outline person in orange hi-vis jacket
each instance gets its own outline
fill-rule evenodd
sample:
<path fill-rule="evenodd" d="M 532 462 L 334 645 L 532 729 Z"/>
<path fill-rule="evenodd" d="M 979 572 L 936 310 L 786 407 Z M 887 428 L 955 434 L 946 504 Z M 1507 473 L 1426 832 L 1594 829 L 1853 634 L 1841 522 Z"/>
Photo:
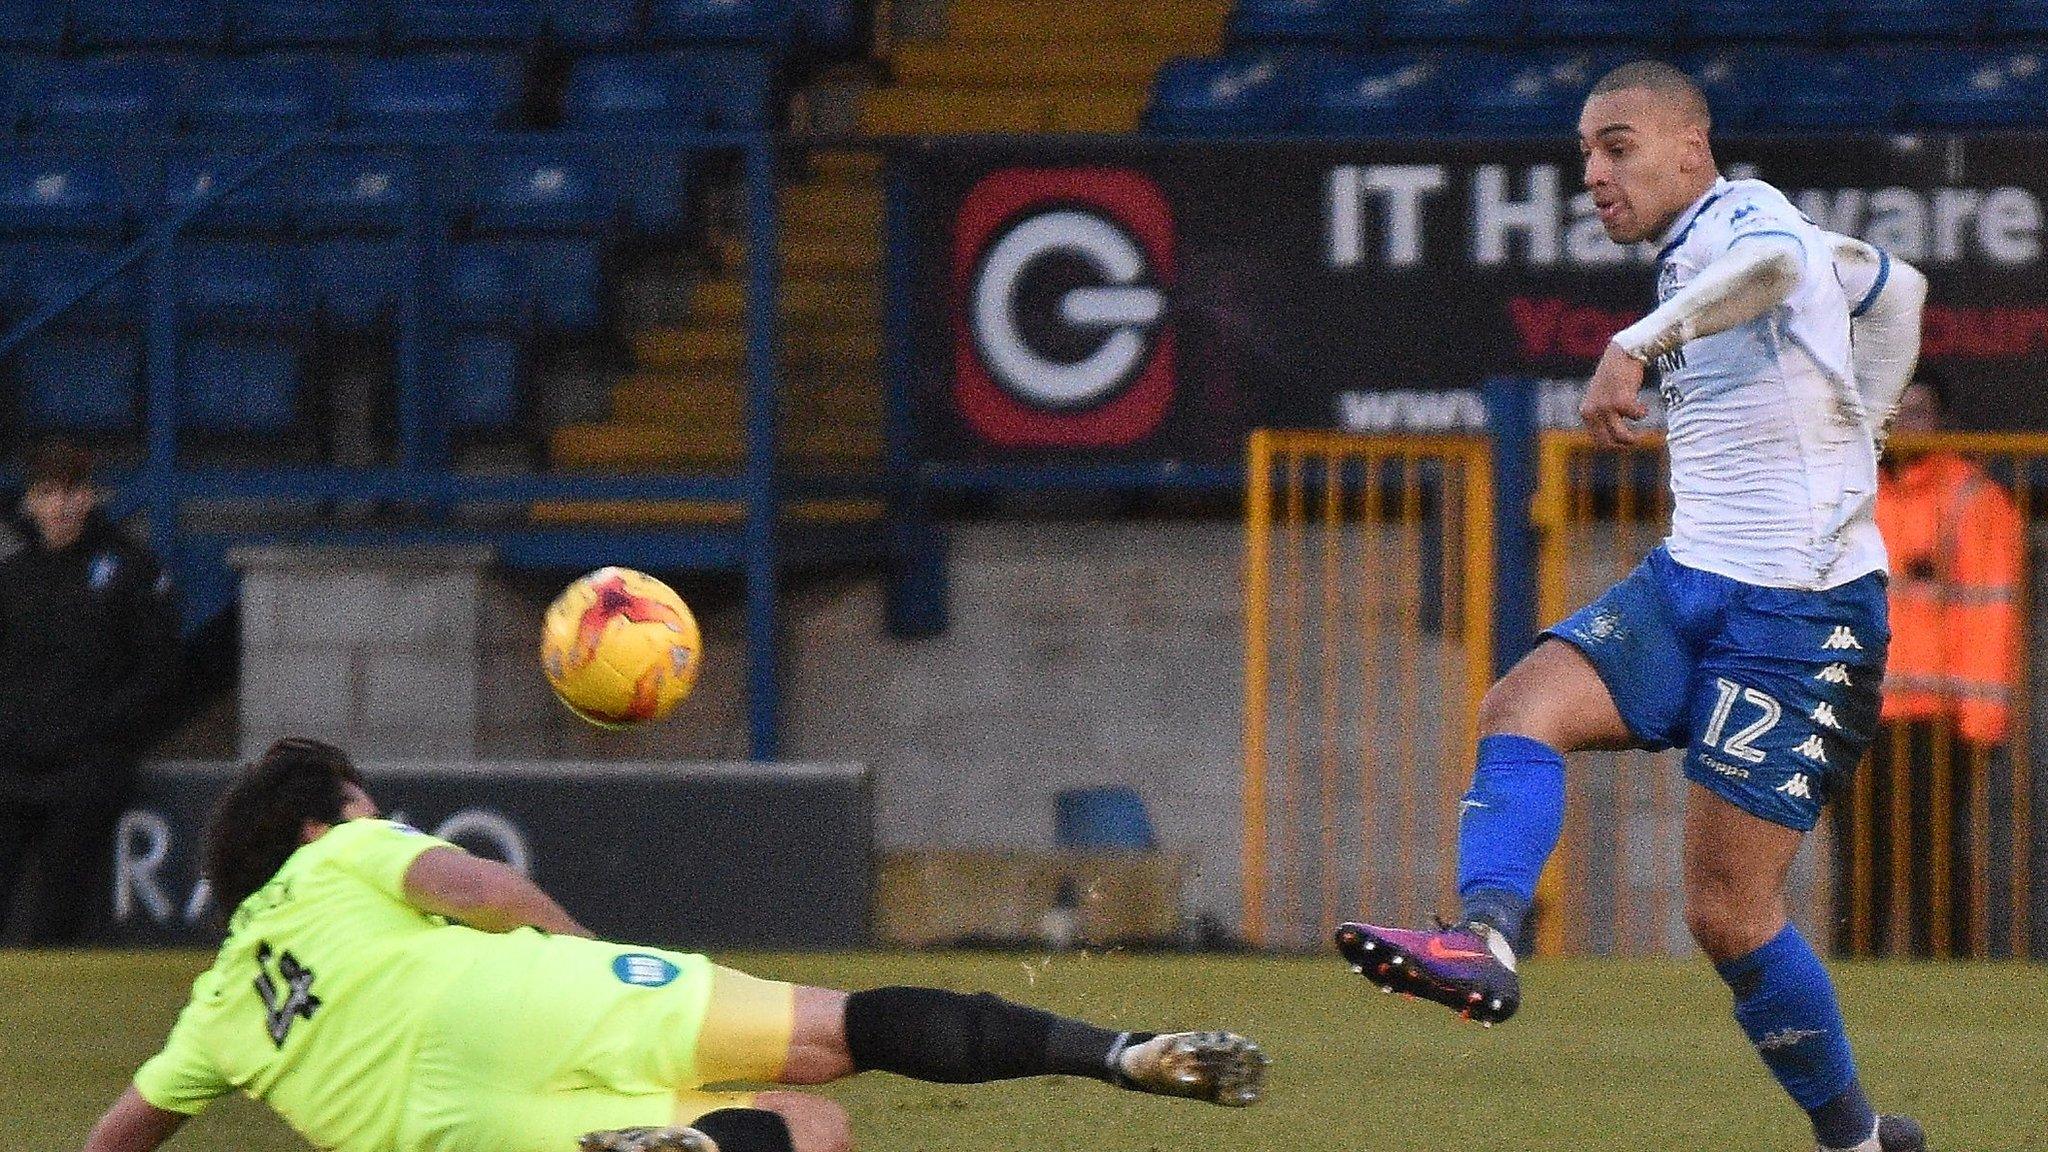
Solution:
<path fill-rule="evenodd" d="M 1915 453 L 1891 451 L 1880 474 L 1877 518 L 1891 558 L 1890 621 L 1892 632 L 1881 717 L 1885 722 L 1952 719 L 1954 732 L 1971 745 L 2002 745 L 2009 734 L 2014 673 L 2014 633 L 2019 619 L 2016 589 L 2024 554 L 2024 530 L 2012 497 L 1980 464 L 1952 450 Z M 1897 431 L 1934 431 L 1945 422 L 1943 384 L 1925 372 L 1903 392 L 1893 427 Z"/>
<path fill-rule="evenodd" d="M 1987 953 L 2002 936 L 2005 903 L 1991 892 L 1998 859 L 1991 790 L 2002 783 L 2003 746 L 2011 735 L 2025 527 L 2011 494 L 1979 462 L 1952 450 L 1914 451 L 1909 442 L 1891 444 L 1881 467 L 1876 515 L 1890 558 L 1890 643 L 1881 714 L 1886 729 L 1873 744 L 1872 762 L 1844 809 L 1845 944 L 1853 951 L 1947 955 Z M 1933 432 L 1946 424 L 1945 383 L 1924 370 L 1902 394 L 1892 426 L 1894 433 Z"/>

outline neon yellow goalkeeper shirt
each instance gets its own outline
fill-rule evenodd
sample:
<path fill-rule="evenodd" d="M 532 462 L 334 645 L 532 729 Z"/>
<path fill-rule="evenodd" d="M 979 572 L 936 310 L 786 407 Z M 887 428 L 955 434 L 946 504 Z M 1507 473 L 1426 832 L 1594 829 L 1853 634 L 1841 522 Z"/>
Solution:
<path fill-rule="evenodd" d="M 212 966 L 200 976 L 162 1051 L 138 1069 L 133 1084 L 144 1099 L 159 1109 L 192 1115 L 233 1089 L 260 1098 L 318 1147 L 367 1152 L 397 1148 L 408 1080 L 429 1009 L 472 968 L 489 940 L 508 943 L 421 912 L 403 899 L 403 876 L 419 854 L 448 843 L 384 819 L 345 821 L 293 853 L 275 877 L 233 912 L 229 934 Z"/>

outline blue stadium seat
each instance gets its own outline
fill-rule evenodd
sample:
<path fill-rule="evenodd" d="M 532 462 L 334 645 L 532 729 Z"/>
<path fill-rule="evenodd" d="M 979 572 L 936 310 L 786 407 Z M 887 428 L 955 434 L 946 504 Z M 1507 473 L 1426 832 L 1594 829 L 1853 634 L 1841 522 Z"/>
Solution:
<path fill-rule="evenodd" d="M 672 56 L 656 54 L 595 55 L 578 61 L 572 68 L 564 96 L 564 121 L 572 127 L 626 129 L 660 128 L 681 129 L 700 127 L 710 122 L 706 96 L 696 71 Z"/>
<path fill-rule="evenodd" d="M 130 430 L 138 426 L 138 398 L 142 391 L 143 351 L 140 338 L 126 334 L 47 330 L 32 337 L 19 353 L 20 416 L 24 424 L 37 430 L 82 433 L 110 433 Z"/>
<path fill-rule="evenodd" d="M 233 191 L 216 199 L 193 218 L 191 228 L 202 233 L 282 232 L 291 226 L 297 208 L 296 167 L 285 160 L 258 172 Z M 166 158 L 162 188 L 162 204 L 172 212 L 187 209 L 241 173 L 253 159 L 251 153 L 176 153 Z"/>
<path fill-rule="evenodd" d="M 72 0 L 72 36 L 84 48 L 183 46 L 210 48 L 221 44 L 225 28 L 224 0 Z"/>
<path fill-rule="evenodd" d="M 337 75 L 333 63 L 323 57 L 304 55 L 271 55 L 252 57 L 224 57 L 212 59 L 195 73 L 187 108 L 187 126 L 199 131 L 259 129 L 269 135 L 288 125 L 332 126 L 338 117 Z"/>
<path fill-rule="evenodd" d="M 521 358 L 518 341 L 497 334 L 467 332 L 453 335 L 434 357 L 432 378 L 439 389 L 441 416 L 449 429 L 460 432 L 505 430 L 515 425 L 519 416 Z"/>
<path fill-rule="evenodd" d="M 301 329 L 312 317 L 295 251 L 287 246 L 255 242 L 181 243 L 176 253 L 178 300 L 185 323 L 212 330 L 283 331 Z"/>
<path fill-rule="evenodd" d="M 1239 0 L 1227 24 L 1227 34 L 1231 42 L 1254 45 L 1326 44 L 1331 45 L 1363 43 L 1377 32 L 1377 5 L 1370 0 Z"/>
<path fill-rule="evenodd" d="M 1993 33 L 2002 36 L 2018 36 L 2033 37 L 2048 35 L 2048 0 L 1990 0 L 1990 26 Z"/>
<path fill-rule="evenodd" d="M 1909 118 L 1915 126 L 1960 129 L 2017 128 L 2036 126 L 2048 118 L 2048 52 L 2033 50 L 1969 50 L 1943 46 L 1899 56 L 1894 61 L 1902 73 Z"/>
<path fill-rule="evenodd" d="M 277 339 L 197 333 L 183 339 L 179 382 L 180 424 L 195 431 L 225 433 L 273 433 L 287 430 L 296 422 L 300 381 L 300 354 L 294 345 Z"/>
<path fill-rule="evenodd" d="M 1145 127 L 1154 132 L 1189 135 L 1267 134 L 1288 131 L 1295 118 L 1293 87 L 1288 80 L 1286 60 L 1275 52 L 1236 54 L 1220 58 L 1181 58 L 1168 62 L 1156 76 L 1145 117 Z"/>
<path fill-rule="evenodd" d="M 1642 3 L 1637 0 L 1529 0 L 1527 11 L 1528 33 L 1532 38 L 1559 41 L 1626 41 L 1649 44 L 1668 41 L 1678 35 L 1680 10 L 1677 4 Z"/>
<path fill-rule="evenodd" d="M 0 48 L 53 51 L 62 46 L 66 22 L 67 0 L 8 0 L 0 5 Z"/>
<path fill-rule="evenodd" d="M 541 331 L 555 333 L 583 333 L 595 329 L 602 320 L 603 265 L 601 244 L 593 239 L 551 239 L 519 242 L 526 261 L 527 281 L 535 323 Z"/>
<path fill-rule="evenodd" d="M 125 232 L 135 200 L 136 176 L 105 153 L 36 149 L 0 152 L 0 233 L 39 235 L 115 235 Z"/>
<path fill-rule="evenodd" d="M 24 132 L 63 135 L 145 135 L 166 132 L 182 117 L 187 76 L 181 64 L 166 57 L 146 55 L 110 55 L 50 60 L 31 69 L 22 87 L 20 122 Z"/>
<path fill-rule="evenodd" d="M 439 301 L 448 323 L 464 329 L 523 330 L 532 324 L 532 300 L 529 290 L 528 261 L 524 250 L 508 242 L 458 244 L 449 249 Z"/>
<path fill-rule="evenodd" d="M 373 45 L 379 32 L 380 5 L 374 0 L 230 0 L 228 17 L 231 39 L 240 48 L 357 47 Z"/>
<path fill-rule="evenodd" d="M 1540 135 L 1561 136 L 1575 132 L 1578 112 L 1588 90 L 1603 73 L 1627 59 L 1626 55 L 1608 51 L 1561 52 L 1512 55 L 1468 54 L 1451 63 L 1444 87 L 1447 97 L 1447 127 L 1468 134 L 1510 136 Z"/>
<path fill-rule="evenodd" d="M 774 71 L 768 58 L 755 49 L 709 47 L 676 52 L 675 58 L 707 98 L 710 122 L 713 127 L 734 130 L 764 129 L 774 127 Z"/>
<path fill-rule="evenodd" d="M 1687 35 L 1695 40 L 1709 42 L 1763 40 L 1811 41 L 1821 38 L 1827 29 L 1827 12 L 1823 4 L 1808 0 L 1687 0 Z"/>
<path fill-rule="evenodd" d="M 1985 0 L 1831 0 L 1830 6 L 1835 37 L 1855 42 L 1867 42 L 1907 39 L 1962 39 L 1974 36 L 1983 24 Z"/>
<path fill-rule="evenodd" d="M 394 321 L 408 269 L 399 243 L 385 238 L 335 237 L 308 246 L 304 258 L 307 300 L 319 321 L 331 330 L 353 332 L 371 331 Z"/>
<path fill-rule="evenodd" d="M 540 0 L 405 0 L 390 7 L 390 34 L 395 44 L 405 47 L 442 44 L 519 45 L 536 39 L 541 31 L 543 10 Z"/>
<path fill-rule="evenodd" d="M 350 123 L 373 128 L 487 128 L 509 119 L 518 95 L 518 75 L 508 60 L 481 54 L 427 54 L 423 55 L 365 59 L 358 68 L 345 102 L 345 116 Z"/>
<path fill-rule="evenodd" d="M 87 278 L 93 276 L 122 250 L 117 243 L 57 242 L 11 244 L 5 253 L 10 265 L 9 298 L 24 316 L 59 300 L 68 299 Z M 138 262 L 58 316 L 56 323 L 66 328 L 104 330 L 130 328 L 141 325 L 143 270 Z"/>
<path fill-rule="evenodd" d="M 1881 131 L 1897 126 L 1902 103 L 1899 79 L 1879 61 L 1867 55 L 1788 53 L 1776 59 L 1767 73 L 1756 73 L 1759 89 L 1769 94 L 1756 105 L 1752 122 L 1757 128 L 1790 131 Z"/>
<path fill-rule="evenodd" d="M 1304 133 L 1327 136 L 1389 137 L 1426 135 L 1440 130 L 1443 122 L 1442 63 L 1430 57 L 1411 52 L 1325 60 L 1312 66 L 1303 83 L 1303 113 L 1301 127 Z"/>
<path fill-rule="evenodd" d="M 475 232 L 504 234 L 600 231 L 616 222 L 619 210 L 614 179 L 605 161 L 580 148 L 556 146 L 484 151 L 471 164 L 465 204 L 469 227 Z"/>
<path fill-rule="evenodd" d="M 1699 84 L 1709 103 L 1715 132 L 1745 131 L 1755 126 L 1758 105 L 1769 95 L 1769 88 L 1761 85 L 1760 78 L 1767 75 L 1774 62 L 1787 54 L 1787 50 L 1768 46 L 1721 47 L 1681 58 L 1680 66 Z"/>
<path fill-rule="evenodd" d="M 1386 0 L 1383 27 L 1387 40 L 1399 42 L 1434 42 L 1508 39 L 1519 31 L 1522 20 L 1520 0 Z"/>
<path fill-rule="evenodd" d="M 302 229 L 312 236 L 340 232 L 396 232 L 404 228 L 408 201 L 420 190 L 415 164 L 407 153 L 366 149 L 340 149 L 313 153 L 301 166 L 298 186 L 301 199 L 299 214 Z"/>
<path fill-rule="evenodd" d="M 657 42 L 676 44 L 740 43 L 763 45 L 783 43 L 789 33 L 791 22 L 789 8 L 785 0 L 650 0 L 648 31 Z"/>
<path fill-rule="evenodd" d="M 626 219 L 633 232 L 645 236 L 677 236 L 683 232 L 689 216 L 693 177 L 696 167 L 696 153 L 647 153 L 643 152 L 629 158 L 622 158 L 612 166 L 624 197 Z"/>
<path fill-rule="evenodd" d="M 642 35 L 641 4 L 636 0 L 549 0 L 545 22 L 553 37 L 562 44 L 581 49 L 631 47 Z"/>
<path fill-rule="evenodd" d="M 858 0 L 798 0 L 794 17 L 794 35 L 799 46 L 807 51 L 832 59 L 856 59 L 866 54 L 871 41 L 868 23 L 870 6 Z"/>

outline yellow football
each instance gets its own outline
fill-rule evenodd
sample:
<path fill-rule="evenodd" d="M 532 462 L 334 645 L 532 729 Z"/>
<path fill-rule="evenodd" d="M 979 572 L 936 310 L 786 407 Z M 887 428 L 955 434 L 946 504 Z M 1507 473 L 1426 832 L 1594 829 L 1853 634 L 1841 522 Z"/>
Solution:
<path fill-rule="evenodd" d="M 580 718 L 602 727 L 619 728 L 665 718 L 689 695 L 698 677 L 702 640 L 695 617 L 680 596 L 660 580 L 631 569 L 606 566 L 571 583 L 549 606 L 542 625 L 541 662 L 547 680 L 561 702 Z"/>

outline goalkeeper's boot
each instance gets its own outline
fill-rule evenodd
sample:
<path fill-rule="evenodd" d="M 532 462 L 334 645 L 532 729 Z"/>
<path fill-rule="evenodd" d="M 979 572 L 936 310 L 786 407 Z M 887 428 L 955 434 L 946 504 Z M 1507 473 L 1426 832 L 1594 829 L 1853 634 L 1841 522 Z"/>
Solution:
<path fill-rule="evenodd" d="M 1520 988 L 1512 949 L 1496 928 L 1477 921 L 1455 927 L 1441 922 L 1434 931 L 1407 930 L 1352 922 L 1340 924 L 1334 937 L 1341 953 L 1356 971 L 1387 992 L 1397 992 L 1445 1005 L 1463 1017 L 1489 1026 L 1510 1018 L 1519 1006 Z"/>
<path fill-rule="evenodd" d="M 640 1127 L 592 1132 L 579 1139 L 580 1152 L 718 1152 L 717 1144 L 707 1135 L 693 1128 L 677 1127 Z"/>
<path fill-rule="evenodd" d="M 1262 1099 L 1265 1070 L 1271 1062 L 1256 1042 L 1231 1032 L 1169 1032 L 1130 1046 L 1112 1055 L 1117 1071 L 1114 1083 L 1121 1087 L 1152 1094 L 1191 1098 L 1231 1107 L 1246 1107 Z"/>
<path fill-rule="evenodd" d="M 1925 1133 L 1920 1124 L 1910 1117 L 1894 1114 L 1879 1115 L 1876 1132 L 1870 1139 L 1849 1149 L 1836 1150 L 1832 1152 L 1927 1152 Z M 1831 1152 L 1823 1147 L 1820 1152 Z"/>

